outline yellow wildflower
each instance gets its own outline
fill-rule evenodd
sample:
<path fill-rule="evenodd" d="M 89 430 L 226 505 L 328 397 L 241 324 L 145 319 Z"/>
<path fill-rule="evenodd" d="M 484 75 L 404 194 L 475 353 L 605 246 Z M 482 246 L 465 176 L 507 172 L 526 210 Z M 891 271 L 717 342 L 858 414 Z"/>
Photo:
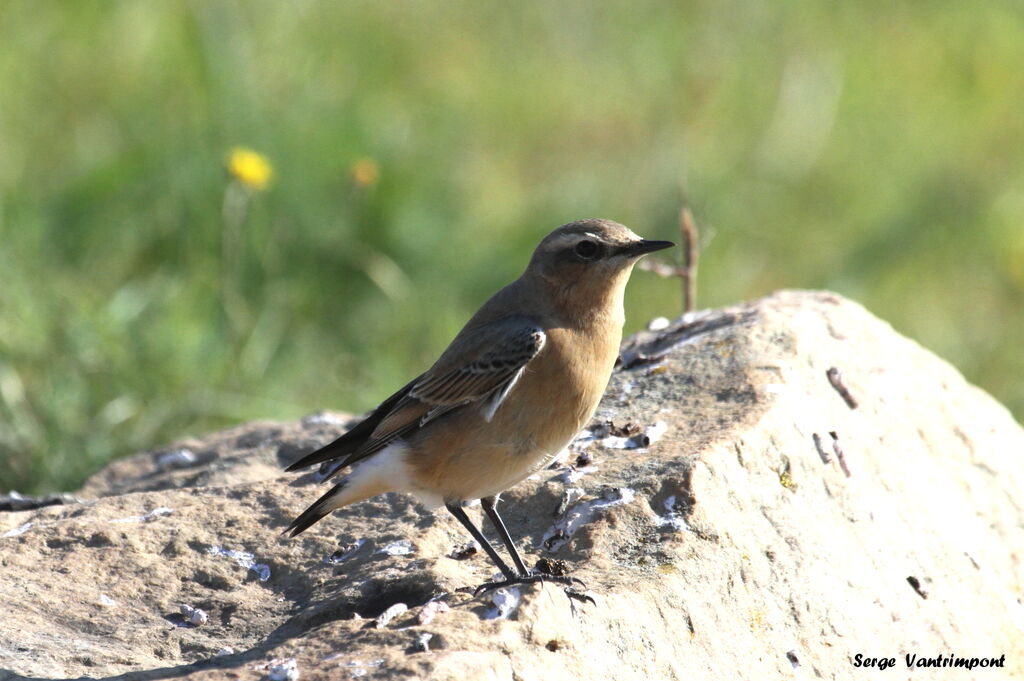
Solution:
<path fill-rule="evenodd" d="M 374 159 L 367 157 L 363 157 L 358 159 L 352 164 L 350 172 L 354 182 L 361 188 L 366 188 L 376 184 L 380 176 L 380 169 L 378 164 Z"/>
<path fill-rule="evenodd" d="M 267 157 L 251 149 L 240 147 L 233 148 L 228 156 L 227 168 L 230 175 L 245 187 L 258 191 L 266 190 L 273 177 L 273 167 Z"/>

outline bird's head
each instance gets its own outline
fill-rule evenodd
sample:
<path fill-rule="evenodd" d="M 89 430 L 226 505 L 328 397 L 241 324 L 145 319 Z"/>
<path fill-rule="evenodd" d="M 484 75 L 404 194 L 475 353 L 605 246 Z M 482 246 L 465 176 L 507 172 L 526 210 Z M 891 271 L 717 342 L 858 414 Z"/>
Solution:
<path fill-rule="evenodd" d="M 583 305 L 598 304 L 610 294 L 620 294 L 637 259 L 649 253 L 674 246 L 673 242 L 645 240 L 620 223 L 602 219 L 588 219 L 566 224 L 556 229 L 543 239 L 534 252 L 527 270 L 528 275 L 537 276 L 569 298 L 568 302 Z"/>

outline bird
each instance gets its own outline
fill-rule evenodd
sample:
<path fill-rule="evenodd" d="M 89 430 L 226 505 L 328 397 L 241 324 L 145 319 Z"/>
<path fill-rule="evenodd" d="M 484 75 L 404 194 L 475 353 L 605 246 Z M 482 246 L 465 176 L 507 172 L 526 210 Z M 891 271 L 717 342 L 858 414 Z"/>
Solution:
<path fill-rule="evenodd" d="M 549 465 L 591 419 L 606 388 L 618 356 L 624 321 L 624 290 L 634 264 L 645 254 L 674 246 L 672 242 L 643 239 L 624 225 L 605 219 L 585 219 L 560 226 L 540 241 L 521 276 L 485 301 L 431 367 L 405 385 L 339 438 L 287 466 L 288 473 L 330 461 L 329 478 L 349 470 L 334 486 L 291 522 L 282 534 L 295 537 L 337 509 L 388 492 L 412 493 L 426 509 L 446 508 L 484 550 L 505 579 L 483 583 L 476 592 L 547 579 L 571 586 L 579 579 L 530 573 L 496 508 L 501 493 Z M 467 515 L 463 505 L 477 499 L 511 558 L 511 567 Z"/>

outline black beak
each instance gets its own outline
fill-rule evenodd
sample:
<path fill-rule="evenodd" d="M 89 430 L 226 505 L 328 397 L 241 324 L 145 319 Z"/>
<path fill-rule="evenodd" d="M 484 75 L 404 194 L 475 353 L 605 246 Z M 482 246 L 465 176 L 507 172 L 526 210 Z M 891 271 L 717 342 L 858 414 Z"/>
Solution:
<path fill-rule="evenodd" d="M 639 257 L 649 253 L 668 248 L 675 247 L 674 243 L 669 241 L 649 240 L 644 239 L 621 248 L 621 253 L 630 257 Z"/>

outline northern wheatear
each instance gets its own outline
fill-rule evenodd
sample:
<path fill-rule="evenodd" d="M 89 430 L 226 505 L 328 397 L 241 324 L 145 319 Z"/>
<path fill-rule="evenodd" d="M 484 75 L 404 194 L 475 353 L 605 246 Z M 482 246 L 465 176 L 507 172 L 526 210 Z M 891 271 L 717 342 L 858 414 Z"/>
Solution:
<path fill-rule="evenodd" d="M 390 491 L 410 493 L 431 509 L 444 505 L 473 536 L 506 578 L 482 586 L 487 589 L 544 579 L 572 583 L 571 578 L 530 575 L 496 509 L 498 494 L 547 466 L 591 418 L 608 383 L 619 350 L 624 319 L 623 293 L 634 263 L 645 254 L 675 245 L 670 242 L 644 240 L 624 226 L 608 220 L 590 219 L 562 225 L 541 241 L 522 276 L 489 299 L 464 327 L 432 367 L 388 398 L 360 423 L 329 444 L 289 465 L 288 472 L 337 459 L 335 472 L 352 467 L 344 478 L 291 523 L 285 531 L 294 537 L 336 509 Z M 512 558 L 514 569 L 510 568 L 465 513 L 462 502 L 478 499 Z"/>

